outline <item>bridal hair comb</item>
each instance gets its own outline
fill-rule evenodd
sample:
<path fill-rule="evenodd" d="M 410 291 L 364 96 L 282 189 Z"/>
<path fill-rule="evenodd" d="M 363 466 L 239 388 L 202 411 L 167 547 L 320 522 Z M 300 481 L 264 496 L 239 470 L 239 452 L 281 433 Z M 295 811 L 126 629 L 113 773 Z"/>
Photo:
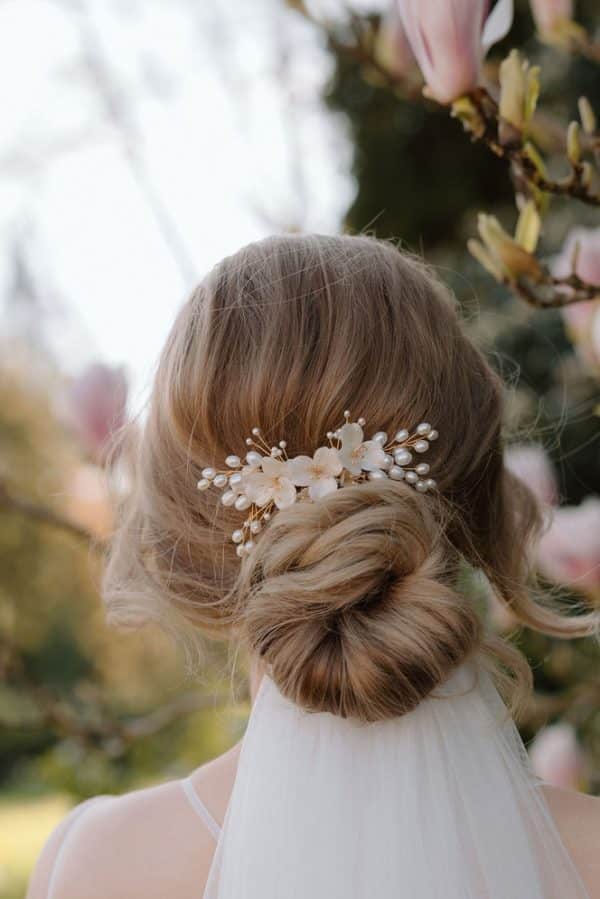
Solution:
<path fill-rule="evenodd" d="M 416 462 L 412 454 L 424 454 L 439 434 L 428 422 L 420 422 L 412 433 L 403 428 L 397 431 L 390 441 L 385 431 L 377 431 L 370 440 L 364 440 L 365 418 L 350 422 L 350 412 L 346 410 L 344 424 L 336 430 L 327 433 L 328 445 L 317 448 L 312 457 L 305 455 L 290 457 L 286 451 L 286 440 L 280 440 L 277 446 L 268 447 L 258 426 L 252 429 L 252 436 L 245 439 L 250 448 L 243 463 L 238 455 L 228 455 L 225 461 L 227 469 L 204 468 L 197 486 L 200 491 L 214 486 L 223 490 L 221 501 L 224 506 L 232 506 L 239 511 L 248 513 L 241 527 L 233 531 L 231 538 L 240 557 L 250 552 L 254 545 L 253 539 L 270 519 L 273 511 L 289 507 L 297 501 L 317 500 L 345 486 L 365 481 L 382 479 L 403 480 L 422 493 L 434 489 L 437 483 L 429 477 L 430 465 L 424 462 Z"/>

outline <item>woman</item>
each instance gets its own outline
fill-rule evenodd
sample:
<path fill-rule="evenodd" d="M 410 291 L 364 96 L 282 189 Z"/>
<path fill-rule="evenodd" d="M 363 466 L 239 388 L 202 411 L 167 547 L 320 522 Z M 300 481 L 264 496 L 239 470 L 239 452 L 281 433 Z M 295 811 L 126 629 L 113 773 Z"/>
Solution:
<path fill-rule="evenodd" d="M 406 897 L 457 899 L 561 899 L 600 896 L 600 810 L 596 799 L 539 785 L 529 771 L 521 742 L 494 685 L 506 686 L 511 671 L 515 703 L 530 684 L 530 669 L 517 651 L 487 633 L 460 584 L 469 568 L 483 572 L 497 596 L 523 624 L 566 639 L 597 632 L 595 615 L 570 618 L 534 602 L 527 592 L 527 561 L 541 522 L 531 493 L 503 468 L 501 384 L 461 329 L 453 299 L 423 264 L 386 243 L 363 237 L 276 237 L 247 247 L 217 266 L 184 305 L 164 349 L 143 434 L 135 447 L 135 481 L 107 570 L 105 594 L 111 620 L 129 623 L 152 619 L 181 634 L 197 629 L 230 638 L 251 653 L 253 709 L 243 743 L 193 773 L 189 779 L 82 804 L 59 826 L 44 849 L 30 886 L 29 899 L 140 897 L 259 899 Z"/>

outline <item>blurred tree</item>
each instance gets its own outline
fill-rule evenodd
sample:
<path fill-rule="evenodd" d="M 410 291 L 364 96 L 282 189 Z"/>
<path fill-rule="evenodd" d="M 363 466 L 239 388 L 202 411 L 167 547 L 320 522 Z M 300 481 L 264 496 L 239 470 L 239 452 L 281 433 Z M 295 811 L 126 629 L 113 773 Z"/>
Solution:
<path fill-rule="evenodd" d="M 148 631 L 135 635 L 120 635 L 106 629 L 98 596 L 102 554 L 97 537 L 109 531 L 111 514 L 105 474 L 91 463 L 82 463 L 81 450 L 57 415 L 57 399 L 66 387 L 58 371 L 42 380 L 27 364 L 27 355 L 19 359 L 5 347 L 0 374 L 0 770 L 0 780 L 65 788 L 79 796 L 125 788 L 134 781 L 171 770 L 185 771 L 238 736 L 231 708 L 225 718 L 220 706 L 231 701 L 230 693 L 221 685 L 227 657 L 219 645 L 205 647 L 201 680 L 182 677 L 180 658 L 166 636 Z M 85 393 L 95 407 L 105 410 L 112 405 L 95 390 Z M 121 396 L 123 382 L 104 377 L 102 382 Z M 86 407 L 84 420 L 98 422 L 93 410 Z M 76 386 L 77 409 L 81 410 L 82 389 Z M 102 448 L 108 433 L 102 430 Z"/>

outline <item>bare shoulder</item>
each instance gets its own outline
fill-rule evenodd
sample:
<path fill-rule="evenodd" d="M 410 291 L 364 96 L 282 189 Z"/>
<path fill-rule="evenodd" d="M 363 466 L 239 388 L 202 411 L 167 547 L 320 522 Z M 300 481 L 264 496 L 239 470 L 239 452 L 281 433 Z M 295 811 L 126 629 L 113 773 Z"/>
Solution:
<path fill-rule="evenodd" d="M 186 798 L 179 780 L 117 796 L 99 797 L 77 806 L 54 831 L 41 854 L 30 883 L 27 899 L 108 899 L 126 896 L 130 899 L 163 899 L 167 895 L 176 899 L 195 899 L 202 894 L 216 845 L 215 839 Z M 230 751 L 196 770 L 191 778 L 200 797 L 218 823 L 222 822 L 235 774 L 235 758 Z"/>
<path fill-rule="evenodd" d="M 600 798 L 569 790 L 547 785 L 543 787 L 543 792 L 562 839 L 578 869 L 592 899 L 600 899 Z"/>

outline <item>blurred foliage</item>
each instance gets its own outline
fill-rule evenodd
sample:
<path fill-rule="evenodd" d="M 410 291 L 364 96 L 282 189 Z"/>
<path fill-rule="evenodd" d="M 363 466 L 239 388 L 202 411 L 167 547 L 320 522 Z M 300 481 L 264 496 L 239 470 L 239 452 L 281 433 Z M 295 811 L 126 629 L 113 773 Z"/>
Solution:
<path fill-rule="evenodd" d="M 32 371 L 8 351 L 4 354 L 0 379 L 0 484 L 5 491 L 0 500 L 0 783 L 28 785 L 30 790 L 52 787 L 81 798 L 100 792 L 122 791 L 138 781 L 186 771 L 232 744 L 243 732 L 245 690 L 235 691 L 242 704 L 236 704 L 224 675 L 228 663 L 224 647 L 205 644 L 200 677 L 185 677 L 177 651 L 164 635 L 147 630 L 134 635 L 107 631 L 98 594 L 102 558 L 101 547 L 76 530 L 82 502 L 86 525 L 105 517 L 107 497 L 96 497 L 96 509 L 75 492 L 73 475 L 81 469 L 80 450 L 59 416 L 56 401 L 63 387 L 59 374 L 51 369 Z M 57 517 L 47 521 L 29 513 L 38 507 Z M 6 498 L 18 497 L 21 505 L 14 507 Z"/>

